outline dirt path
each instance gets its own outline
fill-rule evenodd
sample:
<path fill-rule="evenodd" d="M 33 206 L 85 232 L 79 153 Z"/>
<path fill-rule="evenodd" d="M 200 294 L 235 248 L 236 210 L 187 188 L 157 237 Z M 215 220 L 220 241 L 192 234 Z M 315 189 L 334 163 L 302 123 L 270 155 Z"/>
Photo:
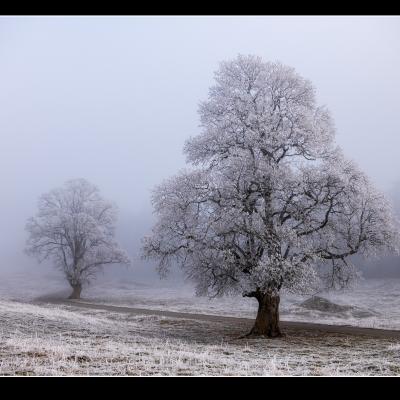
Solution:
<path fill-rule="evenodd" d="M 251 323 L 251 319 L 247 318 L 191 313 L 166 311 L 118 306 L 91 303 L 80 300 L 67 300 L 45 297 L 37 299 L 37 302 L 44 303 L 59 304 L 91 309 L 134 314 L 155 315 L 175 318 L 190 319 L 206 321 L 211 321 L 233 323 Z M 310 323 L 306 322 L 285 321 L 281 321 L 281 326 L 283 329 L 288 328 L 293 332 L 300 331 L 306 331 L 326 333 L 334 333 L 365 336 L 377 338 L 392 339 L 400 339 L 400 330 L 392 330 L 368 328 L 358 327 L 346 325 L 334 325 Z"/>

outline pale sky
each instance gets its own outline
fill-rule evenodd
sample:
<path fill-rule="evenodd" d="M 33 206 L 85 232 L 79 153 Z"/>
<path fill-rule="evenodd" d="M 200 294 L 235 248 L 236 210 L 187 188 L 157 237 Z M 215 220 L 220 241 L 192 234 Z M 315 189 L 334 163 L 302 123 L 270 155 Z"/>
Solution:
<path fill-rule="evenodd" d="M 120 208 L 119 235 L 125 248 L 136 257 L 142 235 L 148 231 L 152 222 L 150 190 L 163 179 L 172 175 L 186 165 L 182 150 L 185 139 L 200 132 L 197 105 L 205 99 L 220 61 L 231 59 L 240 54 L 255 54 L 267 61 L 280 61 L 291 66 L 314 84 L 319 102 L 329 108 L 335 121 L 338 142 L 348 157 L 354 159 L 380 189 L 389 193 L 400 179 L 400 100 L 400 17 L 0 17 L 0 132 L 1 138 L 0 179 L 2 186 L 0 201 L 0 270 L 34 263 L 22 254 L 26 235 L 24 228 L 26 219 L 35 213 L 38 196 L 72 178 L 83 177 L 99 186 L 104 196 L 117 202 Z M 140 264 L 136 271 L 140 273 L 153 267 Z"/>

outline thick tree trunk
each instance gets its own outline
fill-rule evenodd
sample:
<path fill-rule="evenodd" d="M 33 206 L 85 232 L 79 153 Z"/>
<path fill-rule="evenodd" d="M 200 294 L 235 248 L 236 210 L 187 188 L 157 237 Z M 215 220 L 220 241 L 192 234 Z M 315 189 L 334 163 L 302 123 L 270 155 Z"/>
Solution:
<path fill-rule="evenodd" d="M 248 336 L 264 336 L 272 338 L 275 337 L 281 337 L 282 335 L 279 325 L 279 310 L 280 296 L 278 295 L 265 294 L 256 297 L 259 303 L 258 311 L 255 323 Z"/>
<path fill-rule="evenodd" d="M 81 292 L 82 288 L 82 285 L 80 284 L 71 284 L 71 286 L 73 289 L 73 290 L 70 296 L 69 295 L 69 299 L 80 299 Z"/>

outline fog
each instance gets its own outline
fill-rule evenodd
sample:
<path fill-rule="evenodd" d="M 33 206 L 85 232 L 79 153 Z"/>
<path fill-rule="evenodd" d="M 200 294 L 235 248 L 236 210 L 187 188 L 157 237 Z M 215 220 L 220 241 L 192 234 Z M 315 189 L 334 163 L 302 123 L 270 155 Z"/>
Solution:
<path fill-rule="evenodd" d="M 137 280 L 158 279 L 153 263 L 139 260 L 140 240 L 150 229 L 154 219 L 150 202 L 151 189 L 162 180 L 172 175 L 186 165 L 182 150 L 185 139 L 200 132 L 197 106 L 206 96 L 219 62 L 236 57 L 238 53 L 259 55 L 265 60 L 280 61 L 293 67 L 315 85 L 319 102 L 328 106 L 335 121 L 338 142 L 347 156 L 355 160 L 378 187 L 394 200 L 400 201 L 400 159 L 399 154 L 400 134 L 400 19 L 396 17 L 1 17 L 0 22 L 0 124 L 1 145 L 0 172 L 1 189 L 0 204 L 0 273 L 35 269 L 45 276 L 50 266 L 41 266 L 23 253 L 26 238 L 25 223 L 35 213 L 39 196 L 71 178 L 82 177 L 97 185 L 105 197 L 116 202 L 119 207 L 118 239 L 135 261 L 129 269 L 112 267 L 112 272 L 127 274 Z M 381 263 L 371 263 L 365 269 L 374 276 L 400 276 L 398 257 L 389 257 Z"/>

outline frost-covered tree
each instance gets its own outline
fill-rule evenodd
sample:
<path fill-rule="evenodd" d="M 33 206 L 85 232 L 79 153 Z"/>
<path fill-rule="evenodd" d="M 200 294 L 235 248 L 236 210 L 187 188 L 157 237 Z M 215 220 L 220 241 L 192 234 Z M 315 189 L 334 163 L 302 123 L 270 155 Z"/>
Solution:
<path fill-rule="evenodd" d="M 279 304 L 281 291 L 306 293 L 324 285 L 332 287 L 345 286 L 356 273 L 348 257 L 357 253 L 369 256 L 397 250 L 398 234 L 390 206 L 353 162 L 346 160 L 334 142 L 334 128 L 328 112 L 325 108 L 317 106 L 313 86 L 291 68 L 278 63 L 264 62 L 255 56 L 240 56 L 233 61 L 223 62 L 216 76 L 216 85 L 209 90 L 209 99 L 200 105 L 202 133 L 186 142 L 184 150 L 192 167 L 159 185 L 153 193 L 153 202 L 158 219 L 151 235 L 144 239 L 144 256 L 159 260 L 159 273 L 166 273 L 174 259 L 180 264 L 188 278 L 196 282 L 198 294 L 214 296 L 238 292 L 244 296 L 257 298 L 259 306 L 257 317 L 250 335 L 281 336 L 279 324 Z"/>
<path fill-rule="evenodd" d="M 104 266 L 110 264 L 129 264 L 129 257 L 118 245 L 114 239 L 116 216 L 116 206 L 102 198 L 97 187 L 82 179 L 67 181 L 64 186 L 41 196 L 37 215 L 29 219 L 26 226 L 29 236 L 26 249 L 27 253 L 37 256 L 39 262 L 47 259 L 51 260 L 57 268 L 61 269 L 73 290 L 69 298 L 75 299 L 80 298 L 82 286 L 88 283 L 99 271 Z"/>

